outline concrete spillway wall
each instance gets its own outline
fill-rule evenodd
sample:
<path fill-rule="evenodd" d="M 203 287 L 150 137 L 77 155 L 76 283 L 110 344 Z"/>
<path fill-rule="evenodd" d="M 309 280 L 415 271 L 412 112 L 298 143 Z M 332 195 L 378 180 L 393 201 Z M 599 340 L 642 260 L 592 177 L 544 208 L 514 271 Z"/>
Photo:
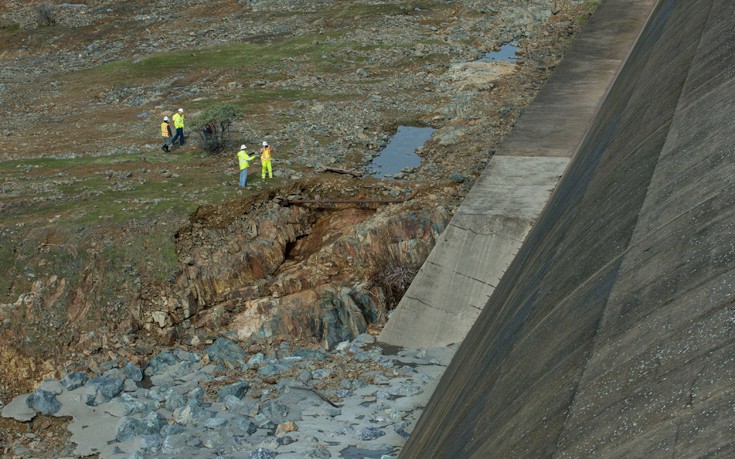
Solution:
<path fill-rule="evenodd" d="M 380 335 L 380 340 L 389 344 L 412 347 L 445 345 L 462 341 L 481 312 L 536 221 L 572 157 L 576 152 L 602 101 L 651 12 L 655 0 L 609 0 L 600 7 L 532 103 L 526 110 L 461 205 Z"/>
<path fill-rule="evenodd" d="M 659 0 L 638 40 L 550 200 L 456 354 L 400 457 L 404 458 L 575 457 L 654 457 L 707 456 L 732 457 L 735 453 L 735 5 L 731 0 Z"/>

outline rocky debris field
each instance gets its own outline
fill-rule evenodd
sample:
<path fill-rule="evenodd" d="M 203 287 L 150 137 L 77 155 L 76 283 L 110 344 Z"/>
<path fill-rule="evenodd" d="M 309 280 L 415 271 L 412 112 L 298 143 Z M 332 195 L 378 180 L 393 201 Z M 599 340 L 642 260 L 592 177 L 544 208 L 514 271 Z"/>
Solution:
<path fill-rule="evenodd" d="M 306 340 L 333 356 L 339 344 L 379 330 L 455 210 L 595 7 L 595 1 L 567 0 L 377 0 L 373 1 L 327 0 L 183 0 L 173 5 L 162 0 L 86 0 L 74 3 L 12 0 L 0 3 L 0 270 L 0 402 L 7 403 L 46 380 L 59 380 L 77 368 L 91 380 L 132 363 L 143 370 L 170 346 L 205 357 L 202 348 L 223 336 L 241 344 L 265 339 L 261 353 L 275 357 L 274 337 Z M 218 101 L 233 103 L 243 111 L 232 127 L 230 151 L 214 155 L 203 155 L 195 133 L 187 129 L 188 143 L 165 155 L 159 150 L 159 118 L 183 106 L 188 120 Z M 51 457 L 73 446 L 65 419 L 41 415 L 28 422 L 0 419 L 0 449 L 9 454 L 28 445 L 37 457 Z M 392 180 L 369 177 L 375 159 L 401 126 L 433 127 L 433 137 L 417 151 L 421 164 L 402 171 Z M 243 142 L 253 150 L 263 139 L 275 146 L 273 181 L 261 180 L 256 162 L 245 190 L 238 189 L 234 151 Z M 517 54 L 506 63 L 482 59 L 503 46 L 513 46 Z M 395 447 L 404 437 L 385 435 Z M 361 452 L 349 450 L 344 457 L 360 457 Z M 249 379 L 249 398 L 258 393 Z M 353 203 L 324 204 L 331 199 Z M 315 367 L 331 360 L 309 361 Z"/>
<path fill-rule="evenodd" d="M 134 363 L 114 360 L 103 362 L 97 372 L 75 371 L 60 378 L 43 381 L 33 392 L 17 396 L 2 409 L 2 417 L 30 423 L 36 416 L 69 418 L 70 443 L 55 445 L 37 441 L 34 433 L 22 435 L 4 448 L 4 457 L 97 456 L 103 458 L 156 457 L 282 458 L 395 457 L 411 431 L 453 352 L 453 348 L 386 350 L 377 345 L 373 336 L 364 334 L 349 342 L 341 342 L 331 353 L 318 348 L 293 347 L 286 340 L 264 352 L 248 352 L 231 340 L 219 338 L 199 352 L 171 348 L 156 354 L 144 369 Z"/>

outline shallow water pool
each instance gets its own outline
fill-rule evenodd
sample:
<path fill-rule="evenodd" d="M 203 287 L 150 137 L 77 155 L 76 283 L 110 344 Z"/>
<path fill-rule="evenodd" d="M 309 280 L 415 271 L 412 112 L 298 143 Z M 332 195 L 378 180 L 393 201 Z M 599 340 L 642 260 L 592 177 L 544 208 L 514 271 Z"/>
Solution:
<path fill-rule="evenodd" d="M 418 127 L 400 126 L 388 145 L 379 155 L 372 160 L 371 169 L 375 172 L 369 175 L 380 178 L 388 178 L 392 177 L 400 172 L 404 169 L 417 167 L 421 164 L 421 159 L 416 153 L 430 138 L 433 133 L 434 129 L 429 127 Z"/>
<path fill-rule="evenodd" d="M 510 62 L 515 61 L 519 59 L 516 54 L 518 49 L 517 42 L 513 41 L 503 45 L 500 50 L 486 53 L 483 57 L 478 60 L 481 62 Z"/>

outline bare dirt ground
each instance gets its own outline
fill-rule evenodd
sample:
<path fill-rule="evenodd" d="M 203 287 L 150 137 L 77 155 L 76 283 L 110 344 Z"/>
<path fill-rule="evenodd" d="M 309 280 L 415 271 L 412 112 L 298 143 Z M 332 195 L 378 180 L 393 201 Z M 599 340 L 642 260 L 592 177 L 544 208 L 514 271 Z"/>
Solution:
<path fill-rule="evenodd" d="M 108 359 L 146 359 L 162 344 L 187 344 L 170 333 L 164 343 L 137 319 L 186 265 L 176 247 L 176 233 L 204 208 L 228 221 L 241 216 L 241 202 L 280 199 L 388 199 L 417 192 L 408 207 L 393 206 L 376 214 L 440 207 L 455 209 L 596 6 L 595 2 L 572 1 L 504 2 L 449 1 L 377 2 L 181 0 L 173 9 L 168 2 L 135 0 L 120 2 L 92 0 L 72 4 L 57 2 L 45 16 L 40 1 L 7 1 L 0 3 L 0 220 L 0 317 L 4 330 L 0 336 L 0 401 L 6 403 L 17 394 L 31 391 L 40 380 L 74 369 L 91 369 Z M 232 131 L 232 147 L 218 155 L 203 155 L 193 134 L 186 145 L 167 155 L 158 150 L 160 117 L 184 106 L 190 119 L 213 102 L 233 102 L 243 110 Z M 423 163 L 401 182 L 361 179 L 324 172 L 329 167 L 363 172 L 400 125 L 432 126 L 437 132 L 419 152 Z M 236 187 L 235 147 L 244 141 L 252 150 L 265 138 L 276 148 L 274 181 L 262 181 L 255 170 L 244 193 Z M 60 452 L 66 435 L 62 421 L 41 417 L 29 424 L 0 420 L 0 450 L 21 438 L 30 443 L 55 438 Z M 509 68 L 472 64 L 485 53 L 512 41 L 517 44 L 519 60 Z"/>

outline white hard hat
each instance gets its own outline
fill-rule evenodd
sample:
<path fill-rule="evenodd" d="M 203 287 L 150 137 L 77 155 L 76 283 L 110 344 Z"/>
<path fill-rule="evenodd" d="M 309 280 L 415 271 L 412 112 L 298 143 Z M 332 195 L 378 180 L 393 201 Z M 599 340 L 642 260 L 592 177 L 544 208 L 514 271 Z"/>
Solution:
<path fill-rule="evenodd" d="M 169 117 L 168 116 L 164 116 L 163 120 L 165 121 L 169 121 Z"/>
<path fill-rule="evenodd" d="M 241 150 L 245 150 L 247 148 L 245 144 L 242 144 L 240 148 Z"/>
<path fill-rule="evenodd" d="M 178 111 L 179 113 L 183 113 L 184 112 L 183 108 L 179 108 Z"/>
<path fill-rule="evenodd" d="M 268 146 L 268 143 L 265 141 L 263 141 L 262 145 L 264 146 Z"/>

